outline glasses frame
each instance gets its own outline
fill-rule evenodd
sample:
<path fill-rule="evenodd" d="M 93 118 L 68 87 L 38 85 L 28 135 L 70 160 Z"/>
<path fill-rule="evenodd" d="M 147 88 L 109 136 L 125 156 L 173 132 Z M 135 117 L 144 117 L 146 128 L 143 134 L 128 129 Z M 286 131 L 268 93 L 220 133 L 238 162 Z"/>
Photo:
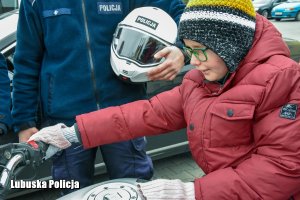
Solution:
<path fill-rule="evenodd" d="M 210 49 L 208 47 L 198 48 L 192 48 L 184 46 L 183 45 L 183 49 L 186 53 L 187 55 L 191 60 L 193 54 L 199 61 L 204 62 L 208 60 L 208 57 L 206 51 Z M 200 59 L 199 56 L 199 51 L 201 51 L 205 57 L 205 59 Z"/>

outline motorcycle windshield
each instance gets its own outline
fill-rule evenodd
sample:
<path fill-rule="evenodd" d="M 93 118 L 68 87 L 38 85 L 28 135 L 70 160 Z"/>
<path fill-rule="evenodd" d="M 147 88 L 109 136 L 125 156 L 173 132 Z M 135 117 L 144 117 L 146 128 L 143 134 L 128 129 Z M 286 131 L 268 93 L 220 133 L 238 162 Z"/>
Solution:
<path fill-rule="evenodd" d="M 118 27 L 114 35 L 113 43 L 113 48 L 117 56 L 124 59 L 138 63 L 142 67 L 146 67 L 156 65 L 162 62 L 162 59 L 154 59 L 154 54 L 169 45 L 168 44 L 151 35 L 146 33 L 139 30 L 128 27 Z"/>

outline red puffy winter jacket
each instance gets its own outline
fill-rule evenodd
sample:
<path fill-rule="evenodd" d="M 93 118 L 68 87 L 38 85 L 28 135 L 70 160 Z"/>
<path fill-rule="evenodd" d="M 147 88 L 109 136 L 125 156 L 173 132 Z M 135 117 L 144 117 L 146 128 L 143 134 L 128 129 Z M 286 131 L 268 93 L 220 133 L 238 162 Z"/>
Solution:
<path fill-rule="evenodd" d="M 300 118 L 299 114 L 300 96 L 300 69 L 298 64 L 289 58 L 289 51 L 280 34 L 269 21 L 257 15 L 256 31 L 253 46 L 236 71 L 223 86 L 205 82 L 202 73 L 197 70 L 191 70 L 185 77 L 181 86 L 160 94 L 150 99 L 131 103 L 121 106 L 109 108 L 87 114 L 81 115 L 76 118 L 83 144 L 86 148 L 147 135 L 154 135 L 172 131 L 187 127 L 187 132 L 190 148 L 194 159 L 207 175 L 195 180 L 195 189 L 196 199 L 211 200 L 233 200 L 237 199 L 248 200 L 285 200 L 300 191 Z"/>

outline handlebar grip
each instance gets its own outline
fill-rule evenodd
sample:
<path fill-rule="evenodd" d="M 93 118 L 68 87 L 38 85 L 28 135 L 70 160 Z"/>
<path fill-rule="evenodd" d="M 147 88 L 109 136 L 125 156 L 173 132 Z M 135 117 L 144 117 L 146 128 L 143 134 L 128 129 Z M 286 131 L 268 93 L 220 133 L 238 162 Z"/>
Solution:
<path fill-rule="evenodd" d="M 33 148 L 38 149 L 39 147 L 37 143 L 33 140 L 26 142 L 33 147 Z"/>
<path fill-rule="evenodd" d="M 50 145 L 41 141 L 36 141 L 38 142 L 35 142 L 40 150 L 43 150 L 41 151 L 45 153 L 47 150 L 49 146 Z"/>
<path fill-rule="evenodd" d="M 47 144 L 41 141 L 36 141 L 32 140 L 27 142 L 27 143 L 35 149 L 39 149 L 43 151 L 44 152 L 46 152 L 47 148 L 48 150 L 49 144 Z"/>

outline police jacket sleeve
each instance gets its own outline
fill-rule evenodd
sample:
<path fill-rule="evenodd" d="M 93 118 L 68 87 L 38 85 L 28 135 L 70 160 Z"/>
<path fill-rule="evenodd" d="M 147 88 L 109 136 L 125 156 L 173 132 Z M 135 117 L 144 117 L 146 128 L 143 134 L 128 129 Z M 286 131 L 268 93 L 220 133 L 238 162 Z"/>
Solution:
<path fill-rule="evenodd" d="M 0 127 L 2 134 L 6 133 L 7 131 L 7 127 L 11 125 L 11 115 L 10 111 L 11 103 L 10 81 L 8 75 L 8 73 L 6 61 L 3 55 L 1 53 L 0 56 Z"/>
<path fill-rule="evenodd" d="M 83 114 L 76 117 L 76 121 L 81 137 L 82 143 L 85 148 L 89 148 L 105 144 L 128 140 L 142 136 L 155 135 L 180 129 L 185 127 L 186 125 L 183 114 L 182 103 L 179 86 L 169 91 L 160 94 L 148 100 L 143 100 L 137 101 L 120 106 L 107 108 L 86 114 Z"/>
<path fill-rule="evenodd" d="M 197 199 L 205 200 L 224 199 L 233 199 L 254 200 L 252 199 L 277 200 L 290 199 L 290 197 L 300 191 L 300 119 L 299 104 L 300 106 L 300 69 L 295 62 L 292 67 L 289 67 L 280 69 L 270 78 L 265 88 L 265 91 L 260 103 L 257 107 L 252 129 L 253 147 L 253 151 L 246 158 L 242 158 L 241 162 L 236 166 L 221 169 L 214 171 L 199 179 L 195 179 L 195 190 Z M 278 65 L 284 66 L 283 62 Z"/>
<path fill-rule="evenodd" d="M 13 92 L 13 108 L 12 113 L 16 127 L 16 131 L 19 131 L 20 127 L 24 129 L 35 126 L 36 112 L 37 114 L 39 74 L 44 50 L 43 43 L 43 32 L 41 27 L 40 18 L 37 13 L 38 13 L 35 1 L 31 0 L 22 0 L 20 5 L 18 26 L 17 33 L 17 43 L 14 58 L 14 68 L 15 66 L 13 83 L 14 87 Z"/>

